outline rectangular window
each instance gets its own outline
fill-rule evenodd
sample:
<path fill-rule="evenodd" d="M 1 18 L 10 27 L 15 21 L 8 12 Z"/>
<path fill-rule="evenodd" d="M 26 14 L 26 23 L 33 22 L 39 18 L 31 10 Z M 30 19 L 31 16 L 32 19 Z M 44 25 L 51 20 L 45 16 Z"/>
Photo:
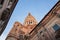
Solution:
<path fill-rule="evenodd" d="M 40 35 L 42 32 L 44 31 L 40 31 Z"/>
<path fill-rule="evenodd" d="M 60 28 L 56 23 L 53 27 L 53 28 L 56 32 L 59 28 L 60 30 Z"/>
<path fill-rule="evenodd" d="M 6 7 L 10 9 L 12 5 L 15 0 L 10 0 L 8 4 L 8 7 Z"/>
<path fill-rule="evenodd" d="M 0 0 L 0 4 L 3 4 L 4 0 Z"/>
<path fill-rule="evenodd" d="M 0 8 L 2 8 L 2 5 L 0 3 Z"/>
<path fill-rule="evenodd" d="M 16 0 L 10 0 L 10 2 L 14 2 Z"/>
<path fill-rule="evenodd" d="M 4 0 L 0 0 L 0 7 L 1 9 L 4 2 Z"/>
<path fill-rule="evenodd" d="M 19 35 L 19 39 L 21 40 L 25 40 L 24 39 L 23 35 Z"/>

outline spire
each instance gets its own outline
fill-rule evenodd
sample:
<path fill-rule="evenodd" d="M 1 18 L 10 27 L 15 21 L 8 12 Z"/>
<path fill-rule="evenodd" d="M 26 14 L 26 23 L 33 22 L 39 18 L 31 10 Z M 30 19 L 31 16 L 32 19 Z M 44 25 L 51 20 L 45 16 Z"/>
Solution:
<path fill-rule="evenodd" d="M 28 16 L 30 16 L 31 15 L 29 11 Z"/>
<path fill-rule="evenodd" d="M 37 24 L 37 23 L 36 19 L 32 16 L 30 12 L 29 12 L 27 17 L 25 18 L 24 25 L 28 26 L 26 25 L 32 25 Z"/>

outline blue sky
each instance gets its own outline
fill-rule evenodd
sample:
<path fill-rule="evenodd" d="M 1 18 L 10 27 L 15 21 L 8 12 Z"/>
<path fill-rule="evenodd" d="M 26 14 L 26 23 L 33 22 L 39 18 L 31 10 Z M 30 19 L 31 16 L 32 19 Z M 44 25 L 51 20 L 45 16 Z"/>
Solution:
<path fill-rule="evenodd" d="M 28 14 L 30 11 L 31 15 L 33 15 L 35 17 L 38 22 L 47 14 L 52 7 L 56 4 L 58 0 L 19 0 L 12 15 L 5 30 L 1 36 L 0 35 L 0 40 L 5 40 L 5 39 L 7 36 L 9 32 L 13 26 L 14 22 L 17 21 L 18 21 L 23 24 L 25 18 Z"/>

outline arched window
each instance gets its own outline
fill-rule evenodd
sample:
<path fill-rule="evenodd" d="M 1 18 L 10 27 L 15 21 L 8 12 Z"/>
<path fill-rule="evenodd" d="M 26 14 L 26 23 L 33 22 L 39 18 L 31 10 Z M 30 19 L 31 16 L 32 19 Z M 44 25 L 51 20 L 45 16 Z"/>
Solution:
<path fill-rule="evenodd" d="M 29 21 L 30 26 L 33 22 L 31 21 Z"/>
<path fill-rule="evenodd" d="M 4 10 L 2 14 L 1 19 L 2 20 L 4 21 L 5 20 L 9 17 L 10 13 L 9 14 L 9 9 L 5 9 L 7 10 Z"/>

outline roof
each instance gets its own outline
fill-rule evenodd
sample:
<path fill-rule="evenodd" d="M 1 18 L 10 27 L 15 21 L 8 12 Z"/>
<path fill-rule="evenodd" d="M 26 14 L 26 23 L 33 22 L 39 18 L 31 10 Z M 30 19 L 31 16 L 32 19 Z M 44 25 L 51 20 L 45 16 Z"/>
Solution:
<path fill-rule="evenodd" d="M 37 26 L 41 24 L 41 22 L 49 15 L 47 14 L 51 14 L 50 13 L 60 1 L 60 0 L 52 7 L 52 8 L 44 17 L 36 26 L 29 34 L 33 32 L 33 30 L 35 30 Z"/>

